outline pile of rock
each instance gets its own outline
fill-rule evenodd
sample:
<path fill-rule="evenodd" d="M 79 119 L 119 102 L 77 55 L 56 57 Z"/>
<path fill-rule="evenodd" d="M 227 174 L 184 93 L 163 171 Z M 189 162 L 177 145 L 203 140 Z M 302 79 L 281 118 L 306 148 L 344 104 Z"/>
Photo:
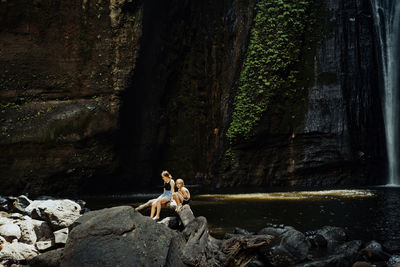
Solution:
<path fill-rule="evenodd" d="M 50 199 L 30 200 L 24 195 L 17 197 L 0 197 L 0 265 L 8 266 L 12 264 L 25 264 L 36 256 L 43 252 L 56 249 L 65 246 L 69 232 L 68 227 L 77 219 L 81 216 L 82 209 L 81 205 L 73 201 L 65 199 Z"/>
<path fill-rule="evenodd" d="M 269 266 L 291 266 L 302 267 L 337 266 L 388 266 L 393 267 L 399 265 L 399 256 L 393 255 L 384 250 L 380 244 L 374 241 L 365 244 L 357 240 L 349 241 L 344 230 L 338 227 L 327 226 L 304 234 L 289 226 L 278 225 L 272 225 L 263 229 L 256 233 L 251 233 L 243 229 L 237 228 L 233 234 L 227 234 L 223 240 L 216 239 L 209 235 L 208 227 L 206 218 L 194 216 L 189 206 L 185 205 L 178 213 L 181 225 L 179 230 L 169 229 L 167 225 L 177 228 L 177 220 L 169 218 L 161 222 L 157 223 L 128 206 L 115 207 L 87 213 L 70 226 L 70 235 L 64 250 L 59 260 L 62 266 L 250 266 L 254 267 Z M 52 266 L 42 259 L 42 266 Z M 48 258 L 52 259 L 53 255 Z"/>
<path fill-rule="evenodd" d="M 271 225 L 255 233 L 236 228 L 234 233 L 226 234 L 222 240 L 213 238 L 209 233 L 206 217 L 195 217 L 188 204 L 178 211 L 179 218 L 168 218 L 158 223 L 129 206 L 121 206 L 89 212 L 80 216 L 81 207 L 78 203 L 68 200 L 40 200 L 32 201 L 23 196 L 19 197 L 6 199 L 0 203 L 1 209 L 8 209 L 8 212 L 1 212 L 0 221 L 1 249 L 0 253 L 1 265 L 28 264 L 32 267 L 43 266 L 174 266 L 249 266 L 253 267 L 274 266 L 316 267 L 329 266 L 351 266 L 355 267 L 382 266 L 394 267 L 400 265 L 400 256 L 388 252 L 377 242 L 373 241 L 366 243 L 356 240 L 349 241 L 343 228 L 327 226 L 317 230 L 303 233 L 289 226 L 279 225 Z"/>

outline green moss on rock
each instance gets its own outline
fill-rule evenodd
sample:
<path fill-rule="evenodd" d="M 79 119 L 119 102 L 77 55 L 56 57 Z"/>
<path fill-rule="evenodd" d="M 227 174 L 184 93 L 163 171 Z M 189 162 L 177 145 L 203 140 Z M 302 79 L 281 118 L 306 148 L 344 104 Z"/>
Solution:
<path fill-rule="evenodd" d="M 304 116 L 306 101 L 306 89 L 312 80 L 314 66 L 313 62 L 317 45 L 321 37 L 321 29 L 320 22 L 323 17 L 323 2 L 291 0 L 287 1 L 279 0 L 260 0 L 256 6 L 256 14 L 250 36 L 250 42 L 238 84 L 238 90 L 234 99 L 232 120 L 226 135 L 230 145 L 245 141 L 253 136 L 255 128 L 263 115 L 269 110 L 273 113 L 285 113 L 285 116 L 278 116 L 288 124 L 295 125 L 303 120 L 298 116 Z"/>

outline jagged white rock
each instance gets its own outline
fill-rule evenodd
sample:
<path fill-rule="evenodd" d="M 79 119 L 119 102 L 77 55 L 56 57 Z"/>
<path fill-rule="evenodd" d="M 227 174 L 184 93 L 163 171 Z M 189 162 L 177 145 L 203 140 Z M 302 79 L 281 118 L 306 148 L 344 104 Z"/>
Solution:
<path fill-rule="evenodd" d="M 33 245 L 29 245 L 15 241 L 13 243 L 9 243 L 3 246 L 2 250 L 0 252 L 0 259 L 10 259 L 14 260 L 19 261 L 32 258 L 39 254 L 39 253 Z"/>
<path fill-rule="evenodd" d="M 32 202 L 26 209 L 26 210 L 33 218 L 37 219 L 39 218 L 46 221 L 55 229 L 59 229 L 67 227 L 72 224 L 75 220 L 79 218 L 81 209 L 80 205 L 73 201 L 65 199 L 67 200 L 37 200 Z"/>
<path fill-rule="evenodd" d="M 5 238 L 9 242 L 15 239 L 20 239 L 21 237 L 21 231 L 18 225 L 9 223 L 1 226 L 0 227 L 0 235 Z"/>

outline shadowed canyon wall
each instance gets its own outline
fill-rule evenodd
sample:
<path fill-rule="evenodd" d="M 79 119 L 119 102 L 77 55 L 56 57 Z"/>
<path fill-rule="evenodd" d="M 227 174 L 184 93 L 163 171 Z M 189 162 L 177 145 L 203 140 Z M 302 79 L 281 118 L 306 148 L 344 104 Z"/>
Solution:
<path fill-rule="evenodd" d="M 310 18 L 318 21 L 310 28 L 304 30 L 305 40 L 302 46 L 305 54 L 300 56 L 305 64 L 299 68 L 301 74 L 300 78 L 310 81 L 305 91 L 306 99 L 303 103 L 297 98 L 286 100 L 283 94 L 274 97 L 270 106 L 262 115 L 261 121 L 248 142 L 240 143 L 233 146 L 234 160 L 227 163 L 220 173 L 221 183 L 233 185 L 239 183 L 259 185 L 301 185 L 305 186 L 316 185 L 322 186 L 346 184 L 365 184 L 384 183 L 386 174 L 384 131 L 378 82 L 377 65 L 375 49 L 373 23 L 369 1 L 323 1 L 323 6 L 318 5 L 316 1 L 309 9 L 317 8 L 315 15 Z M 306 43 L 316 35 L 320 35 L 316 43 Z M 302 106 L 306 109 L 299 108 L 290 110 L 290 106 Z M 318 32 L 318 25 L 322 25 L 322 31 Z M 313 66 L 311 74 L 307 68 Z M 237 181 L 230 177 L 238 177 Z M 290 102 L 285 106 L 285 101 Z"/>
<path fill-rule="evenodd" d="M 296 50 L 292 67 L 296 70 L 294 86 L 267 95 L 269 103 L 246 138 L 239 138 L 232 142 L 227 137 L 241 87 L 241 81 L 257 24 L 257 17 L 262 1 L 242 0 L 206 1 L 163 1 L 159 0 L 133 1 L 76 1 L 66 4 L 61 1 L 18 1 L 0 2 L 0 111 L 1 135 L 0 176 L 2 193 L 28 192 L 62 194 L 140 190 L 160 185 L 160 171 L 167 168 L 176 178 L 181 177 L 189 184 L 210 184 L 214 186 L 255 185 L 326 185 L 379 183 L 385 168 L 385 147 L 378 85 L 373 26 L 369 1 L 317 1 L 304 11 L 310 20 L 303 20 L 303 30 L 298 32 L 300 49 Z M 286 77 L 283 71 L 279 77 Z"/>
<path fill-rule="evenodd" d="M 115 173 L 119 165 L 118 155 L 115 151 L 115 142 L 116 132 L 119 126 L 120 92 L 126 89 L 133 71 L 138 53 L 141 30 L 142 4 L 138 1 L 121 5 L 119 1 L 53 1 L 49 0 L 27 1 L 0 1 L 0 101 L 1 145 L 0 166 L 1 192 L 6 195 L 17 192 L 48 193 L 64 193 L 79 192 L 84 188 L 93 188 L 109 180 L 103 178 Z"/>

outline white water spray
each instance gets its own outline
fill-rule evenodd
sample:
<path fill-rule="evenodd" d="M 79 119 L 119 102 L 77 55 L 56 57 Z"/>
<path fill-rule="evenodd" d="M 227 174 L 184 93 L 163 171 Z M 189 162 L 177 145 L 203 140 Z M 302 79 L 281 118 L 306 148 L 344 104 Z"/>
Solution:
<path fill-rule="evenodd" d="M 399 79 L 400 43 L 400 1 L 396 0 L 371 0 L 375 25 L 377 34 L 382 75 L 383 89 L 383 113 L 384 117 L 386 141 L 389 171 L 389 184 L 396 185 L 400 184 L 398 161 L 400 160 L 399 155 L 399 121 L 400 117 L 399 108 Z"/>

